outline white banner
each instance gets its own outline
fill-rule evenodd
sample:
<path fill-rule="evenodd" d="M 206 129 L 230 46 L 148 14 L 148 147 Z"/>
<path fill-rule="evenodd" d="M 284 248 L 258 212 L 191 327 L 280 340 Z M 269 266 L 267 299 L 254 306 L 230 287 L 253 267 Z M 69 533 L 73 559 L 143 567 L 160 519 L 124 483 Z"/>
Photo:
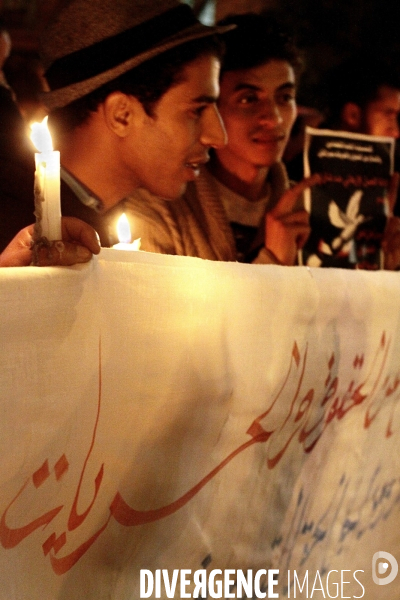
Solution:
<path fill-rule="evenodd" d="M 240 597 L 242 571 L 251 589 L 250 597 L 399 599 L 400 577 L 395 578 L 396 560 L 400 562 L 400 407 L 400 277 L 398 273 L 311 269 L 210 262 L 197 259 L 103 249 L 100 258 L 83 267 L 1 269 L 0 432 L 0 600 L 136 600 L 140 598 Z"/>

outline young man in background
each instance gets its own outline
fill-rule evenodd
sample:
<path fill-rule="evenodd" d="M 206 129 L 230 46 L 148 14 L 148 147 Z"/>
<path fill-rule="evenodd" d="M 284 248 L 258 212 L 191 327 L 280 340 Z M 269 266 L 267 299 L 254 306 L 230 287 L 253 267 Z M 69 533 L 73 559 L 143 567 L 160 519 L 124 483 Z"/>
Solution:
<path fill-rule="evenodd" d="M 299 54 L 290 37 L 271 13 L 260 15 L 249 13 L 228 18 L 219 24 L 234 24 L 238 27 L 224 35 L 226 48 L 220 81 L 220 95 L 218 106 L 228 134 L 228 144 L 214 149 L 209 163 L 202 168 L 200 177 L 189 185 L 182 199 L 171 203 L 155 197 L 143 190 L 138 190 L 128 201 L 135 225 L 135 237 L 141 237 L 143 250 L 186 255 L 216 260 L 295 265 L 298 250 L 305 242 L 309 233 L 308 215 L 302 206 L 302 191 L 314 181 L 304 181 L 291 189 L 281 158 L 296 116 L 296 86 L 300 65 Z"/>

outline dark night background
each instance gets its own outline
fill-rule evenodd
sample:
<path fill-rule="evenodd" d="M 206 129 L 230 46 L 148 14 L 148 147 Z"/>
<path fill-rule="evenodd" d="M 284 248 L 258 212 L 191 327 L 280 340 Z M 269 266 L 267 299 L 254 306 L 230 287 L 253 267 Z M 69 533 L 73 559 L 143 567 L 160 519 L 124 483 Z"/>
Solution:
<path fill-rule="evenodd" d="M 305 68 L 302 78 L 299 97 L 301 103 L 313 106 L 318 104 L 318 87 L 320 79 L 328 69 L 355 53 L 363 52 L 375 54 L 382 57 L 400 55 L 400 3 L 382 0 L 281 0 L 275 6 L 284 11 L 288 22 L 296 36 L 298 44 L 303 50 L 305 55 Z"/>
<path fill-rule="evenodd" d="M 216 15 L 220 16 L 229 12 L 241 12 L 271 7 L 283 11 L 286 19 L 295 34 L 299 46 L 303 49 L 305 57 L 305 67 L 299 92 L 299 103 L 310 106 L 318 106 L 319 98 L 319 86 L 321 78 L 328 69 L 353 53 L 361 51 L 372 52 L 382 57 L 400 53 L 400 2 L 385 0 L 218 0 Z M 27 58 L 36 57 L 37 40 L 43 25 L 63 0 L 0 0 L 0 15 L 5 25 L 9 28 L 13 43 L 13 53 L 8 66 L 9 75 L 11 79 L 20 77 L 18 70 Z M 213 0 L 192 0 L 195 10 L 200 11 Z M 400 60 L 394 62 L 400 65 Z"/>

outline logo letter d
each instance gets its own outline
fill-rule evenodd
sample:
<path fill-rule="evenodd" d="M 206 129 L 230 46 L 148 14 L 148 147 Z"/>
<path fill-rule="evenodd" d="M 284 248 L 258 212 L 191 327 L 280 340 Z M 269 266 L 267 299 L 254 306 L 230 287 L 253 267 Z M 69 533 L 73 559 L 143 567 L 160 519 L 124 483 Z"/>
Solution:
<path fill-rule="evenodd" d="M 393 555 L 387 552 L 383 551 L 379 551 L 374 554 L 372 560 L 372 577 L 375 584 L 380 585 L 386 585 L 390 583 L 394 580 L 398 573 L 398 565 L 397 561 Z M 391 570 L 390 574 L 382 578 L 378 577 L 378 573 L 382 576 L 387 570 L 389 561 L 391 566 Z M 377 562 L 379 559 L 383 559 L 387 562 L 382 563 L 382 562 L 379 563 L 377 569 Z"/>

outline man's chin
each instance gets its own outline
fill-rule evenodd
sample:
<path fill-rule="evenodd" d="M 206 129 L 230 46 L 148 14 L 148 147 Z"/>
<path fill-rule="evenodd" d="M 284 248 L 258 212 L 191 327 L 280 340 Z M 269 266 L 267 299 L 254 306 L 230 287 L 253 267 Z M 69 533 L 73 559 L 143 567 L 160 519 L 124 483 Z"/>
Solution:
<path fill-rule="evenodd" d="M 187 182 L 186 182 L 181 185 L 180 189 L 173 192 L 170 190 L 165 194 L 157 194 L 162 198 L 167 201 L 175 201 L 179 199 L 185 192 L 187 188 Z"/>

